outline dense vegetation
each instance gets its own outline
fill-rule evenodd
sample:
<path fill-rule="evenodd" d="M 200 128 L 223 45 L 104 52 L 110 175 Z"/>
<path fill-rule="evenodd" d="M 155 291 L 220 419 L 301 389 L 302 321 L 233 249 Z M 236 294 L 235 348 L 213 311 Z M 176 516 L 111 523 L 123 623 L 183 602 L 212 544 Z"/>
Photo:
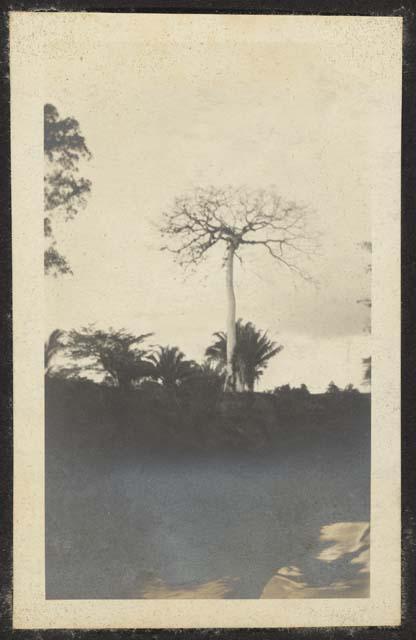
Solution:
<path fill-rule="evenodd" d="M 46 431 L 49 455 L 74 456 L 88 460 L 94 454 L 95 463 L 119 457 L 123 461 L 152 453 L 167 455 L 210 453 L 216 454 L 238 452 L 265 454 L 297 447 L 305 438 L 311 450 L 316 445 L 348 447 L 348 442 L 362 438 L 368 440 L 370 423 L 370 395 L 347 391 L 333 391 L 323 394 L 309 394 L 306 388 L 294 389 L 284 388 L 272 393 L 224 393 L 215 376 L 189 378 L 186 384 L 174 389 L 150 381 L 138 389 L 123 389 L 101 385 L 89 380 L 74 380 L 46 379 Z"/>
<path fill-rule="evenodd" d="M 135 335 L 123 329 L 116 330 L 112 328 L 106 331 L 90 326 L 80 330 L 62 331 L 56 328 L 45 343 L 45 375 L 49 378 L 88 380 L 93 379 L 101 384 L 127 390 L 140 388 L 152 381 L 171 390 L 192 386 L 196 384 L 226 389 L 224 384 L 227 373 L 227 333 L 217 331 L 213 334 L 214 342 L 205 349 L 205 360 L 201 363 L 188 359 L 178 346 L 145 344 L 154 333 Z M 233 373 L 237 382 L 236 391 L 254 393 L 256 383 L 260 380 L 270 361 L 283 350 L 283 346 L 270 339 L 267 332 L 257 329 L 252 322 L 243 322 L 240 318 L 236 324 L 236 342 L 233 360 Z M 304 384 L 296 391 L 287 385 L 277 388 L 274 393 L 285 394 L 289 391 L 296 393 L 309 393 Z M 340 392 L 332 381 L 327 388 L 329 393 Z M 359 393 L 351 384 L 344 391 Z M 59 365 L 56 361 L 57 355 L 61 360 Z M 369 381 L 365 371 L 364 381 Z"/>
<path fill-rule="evenodd" d="M 178 347 L 147 345 L 152 334 L 134 335 L 124 330 L 98 330 L 93 327 L 67 333 L 54 330 L 45 345 L 46 417 L 48 438 L 62 451 L 69 449 L 81 455 L 90 448 L 116 455 L 117 451 L 125 457 L 151 451 L 170 453 L 187 452 L 270 451 L 277 447 L 290 447 L 301 438 L 315 439 L 336 437 L 339 442 L 357 431 L 363 434 L 368 433 L 370 405 L 368 394 L 362 394 L 350 384 L 342 391 L 331 381 L 325 394 L 311 394 L 305 385 L 295 388 L 285 384 L 266 393 L 254 393 L 254 382 L 260 378 L 271 358 L 276 356 L 283 347 L 270 340 L 267 333 L 257 329 L 252 323 L 238 321 L 234 367 L 243 391 L 231 392 L 224 390 L 227 361 L 225 348 L 226 336 L 221 333 L 214 334 L 214 342 L 206 348 L 206 360 L 202 364 L 188 359 Z M 62 356 L 66 364 L 57 366 L 57 355 Z"/>
<path fill-rule="evenodd" d="M 75 448 L 88 443 L 95 447 L 100 442 L 104 448 L 111 442 L 134 452 L 150 449 L 224 450 L 229 449 L 266 450 L 282 444 L 282 433 L 286 444 L 312 429 L 323 433 L 337 426 L 337 433 L 369 425 L 369 398 L 349 385 L 343 392 L 330 382 L 326 395 L 311 395 L 304 384 L 294 390 L 288 384 L 263 394 L 254 391 L 270 362 L 284 347 L 251 322 L 236 319 L 233 274 L 234 256 L 241 260 L 240 251 L 251 247 L 264 250 L 281 266 L 309 279 L 300 266 L 299 257 L 314 248 L 316 238 L 307 229 L 307 210 L 293 202 L 286 202 L 273 191 L 209 187 L 178 198 L 166 214 L 160 230 L 167 243 L 161 248 L 172 251 L 181 264 L 197 265 L 214 245 L 221 244 L 225 250 L 227 305 L 227 332 L 217 331 L 206 348 L 202 363 L 189 359 L 178 346 L 150 344 L 153 332 L 135 334 L 123 329 L 98 329 L 93 325 L 65 332 L 58 329 L 52 332 L 45 344 L 46 411 L 48 433 L 54 438 L 72 438 Z M 77 120 L 72 117 L 61 117 L 54 105 L 46 104 L 44 110 L 45 272 L 54 275 L 71 274 L 71 267 L 58 249 L 54 234 L 56 222 L 72 220 L 86 206 L 92 183 L 79 172 L 92 156 Z M 365 358 L 364 381 L 371 384 L 371 358 Z M 371 252 L 371 245 L 364 242 L 364 248 Z M 371 301 L 365 299 L 360 301 L 370 307 Z"/>

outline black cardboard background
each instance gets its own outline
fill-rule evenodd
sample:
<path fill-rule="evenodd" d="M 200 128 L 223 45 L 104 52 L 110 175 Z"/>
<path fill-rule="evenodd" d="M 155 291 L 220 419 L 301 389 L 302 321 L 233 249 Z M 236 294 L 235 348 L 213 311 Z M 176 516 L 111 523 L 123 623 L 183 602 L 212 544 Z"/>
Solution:
<path fill-rule="evenodd" d="M 53 2 L 22 0 L 9 2 L 0 2 L 0 72 L 0 346 L 0 638 L 62 640 L 67 638 L 91 640 L 112 640 L 119 638 L 134 640 L 189 640 L 193 639 L 244 640 L 341 640 L 353 638 L 360 640 L 413 640 L 416 636 L 415 550 L 416 546 L 415 511 L 416 489 L 416 347 L 416 116 L 416 3 L 409 0 L 281 0 L 227 0 L 212 1 L 206 0 L 81 0 L 57 0 Z M 12 577 L 13 455 L 12 404 L 13 392 L 12 369 L 12 291 L 10 151 L 10 84 L 8 60 L 8 14 L 9 10 L 128 12 L 294 14 L 404 16 L 403 59 L 402 156 L 402 583 L 402 623 L 400 627 L 303 628 L 299 629 L 256 629 L 116 630 L 12 630 Z"/>

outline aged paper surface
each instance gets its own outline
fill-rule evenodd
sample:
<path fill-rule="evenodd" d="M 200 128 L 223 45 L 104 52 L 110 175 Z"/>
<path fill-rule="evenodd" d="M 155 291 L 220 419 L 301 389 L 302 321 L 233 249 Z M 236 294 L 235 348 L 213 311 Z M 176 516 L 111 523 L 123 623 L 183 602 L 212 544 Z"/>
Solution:
<path fill-rule="evenodd" d="M 401 68 L 402 18 L 370 17 L 138 15 L 11 12 L 10 60 L 11 80 L 14 356 L 14 624 L 15 628 L 100 628 L 267 627 L 400 625 L 400 169 Z M 371 589 L 369 598 L 240 599 L 112 599 L 46 600 L 45 595 L 44 381 L 43 344 L 47 319 L 43 257 L 43 104 L 53 98 L 53 83 L 59 84 L 58 93 L 65 95 L 65 63 L 82 65 L 87 43 L 89 65 L 108 65 L 102 58 L 106 46 L 121 45 L 124 57 L 115 60 L 116 70 L 123 74 L 141 46 L 150 48 L 155 82 L 163 82 L 163 76 L 158 76 L 158 66 L 174 43 L 182 43 L 181 63 L 192 72 L 192 45 L 206 41 L 226 59 L 247 49 L 241 60 L 241 72 L 254 83 L 262 70 L 255 59 L 255 44 L 292 50 L 292 66 L 287 66 L 286 77 L 299 72 L 299 63 L 313 53 L 335 65 L 340 78 L 348 74 L 373 90 L 372 103 L 360 103 L 359 92 L 351 118 L 353 123 L 372 113 L 371 125 L 366 122 L 371 161 L 367 168 L 365 188 L 371 216 L 372 265 L 372 335 L 371 534 Z M 118 145 L 132 133 L 120 113 L 120 129 L 112 135 L 111 144 Z M 341 189 L 338 197 L 345 209 L 357 207 L 358 195 Z M 93 74 L 82 88 L 85 104 L 98 89 Z M 98 268 L 88 275 L 90 289 L 99 288 L 102 276 Z M 100 246 L 81 247 L 80 252 L 100 252 Z M 349 171 L 358 171 L 352 151 Z M 230 166 L 241 150 L 237 148 L 227 162 Z M 322 77 L 322 92 L 338 89 L 326 86 Z M 88 304 L 88 293 L 75 304 Z M 167 176 L 156 176 L 154 181 L 163 183 Z M 210 59 L 208 55 L 204 72 L 209 72 Z M 75 104 L 68 93 L 69 111 Z M 163 155 L 163 139 L 158 142 Z M 219 131 L 225 123 L 218 121 Z"/>

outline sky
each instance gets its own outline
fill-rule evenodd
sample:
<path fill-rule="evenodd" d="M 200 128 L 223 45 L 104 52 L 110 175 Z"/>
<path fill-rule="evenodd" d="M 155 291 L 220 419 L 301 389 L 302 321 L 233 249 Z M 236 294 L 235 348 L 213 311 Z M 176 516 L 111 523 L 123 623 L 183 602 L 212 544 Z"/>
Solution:
<path fill-rule="evenodd" d="M 321 27 L 280 17 L 268 20 L 239 16 L 184 17 L 152 16 L 100 15 L 92 32 L 88 15 L 69 16 L 44 34 L 45 101 L 54 104 L 62 117 L 74 116 L 94 157 L 80 169 L 92 181 L 92 191 L 86 208 L 73 221 L 55 226 L 58 246 L 73 268 L 73 277 L 46 278 L 47 332 L 55 328 L 70 329 L 93 323 L 100 327 L 122 327 L 137 333 L 155 332 L 149 343 L 177 345 L 190 357 L 201 360 L 214 331 L 224 330 L 226 315 L 225 280 L 221 249 L 214 249 L 205 264 L 192 273 L 185 272 L 162 247 L 159 226 L 163 213 L 171 209 L 174 198 L 197 186 L 244 186 L 252 189 L 274 187 L 283 197 L 308 206 L 310 230 L 319 235 L 319 249 L 306 266 L 318 285 L 308 284 L 282 268 L 264 251 L 247 251 L 235 268 L 237 317 L 252 321 L 285 348 L 270 363 L 258 389 L 269 389 L 282 384 L 306 384 L 315 393 L 324 390 L 332 379 L 340 386 L 363 383 L 362 358 L 371 354 L 370 337 L 366 332 L 369 310 L 357 301 L 370 295 L 371 275 L 366 268 L 371 257 L 359 244 L 371 240 L 371 217 L 374 213 L 373 194 L 388 177 L 388 163 L 377 163 L 378 153 L 388 154 L 378 133 L 381 127 L 392 127 L 392 106 L 388 93 L 388 52 L 377 46 L 377 28 L 366 36 L 365 18 L 355 30 L 323 20 Z"/>

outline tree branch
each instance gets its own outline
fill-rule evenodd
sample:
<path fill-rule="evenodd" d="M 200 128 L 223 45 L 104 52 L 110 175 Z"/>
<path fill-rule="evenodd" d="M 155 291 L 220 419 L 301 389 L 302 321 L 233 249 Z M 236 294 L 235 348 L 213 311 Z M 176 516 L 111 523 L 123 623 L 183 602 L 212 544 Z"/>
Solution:
<path fill-rule="evenodd" d="M 270 256 L 305 279 L 311 279 L 301 268 L 298 263 L 299 254 L 307 256 L 314 252 L 315 238 L 306 232 L 306 225 L 308 214 L 306 207 L 292 202 L 285 202 L 273 189 L 267 190 L 261 189 L 255 190 L 209 187 L 196 190 L 176 199 L 172 211 L 164 215 L 164 223 L 161 228 L 162 235 L 168 237 L 169 243 L 161 248 L 173 253 L 181 265 L 197 264 L 204 260 L 209 249 L 220 242 L 233 245 L 235 252 L 244 245 L 261 246 L 267 249 Z M 236 254 L 240 261 L 240 254 Z"/>

